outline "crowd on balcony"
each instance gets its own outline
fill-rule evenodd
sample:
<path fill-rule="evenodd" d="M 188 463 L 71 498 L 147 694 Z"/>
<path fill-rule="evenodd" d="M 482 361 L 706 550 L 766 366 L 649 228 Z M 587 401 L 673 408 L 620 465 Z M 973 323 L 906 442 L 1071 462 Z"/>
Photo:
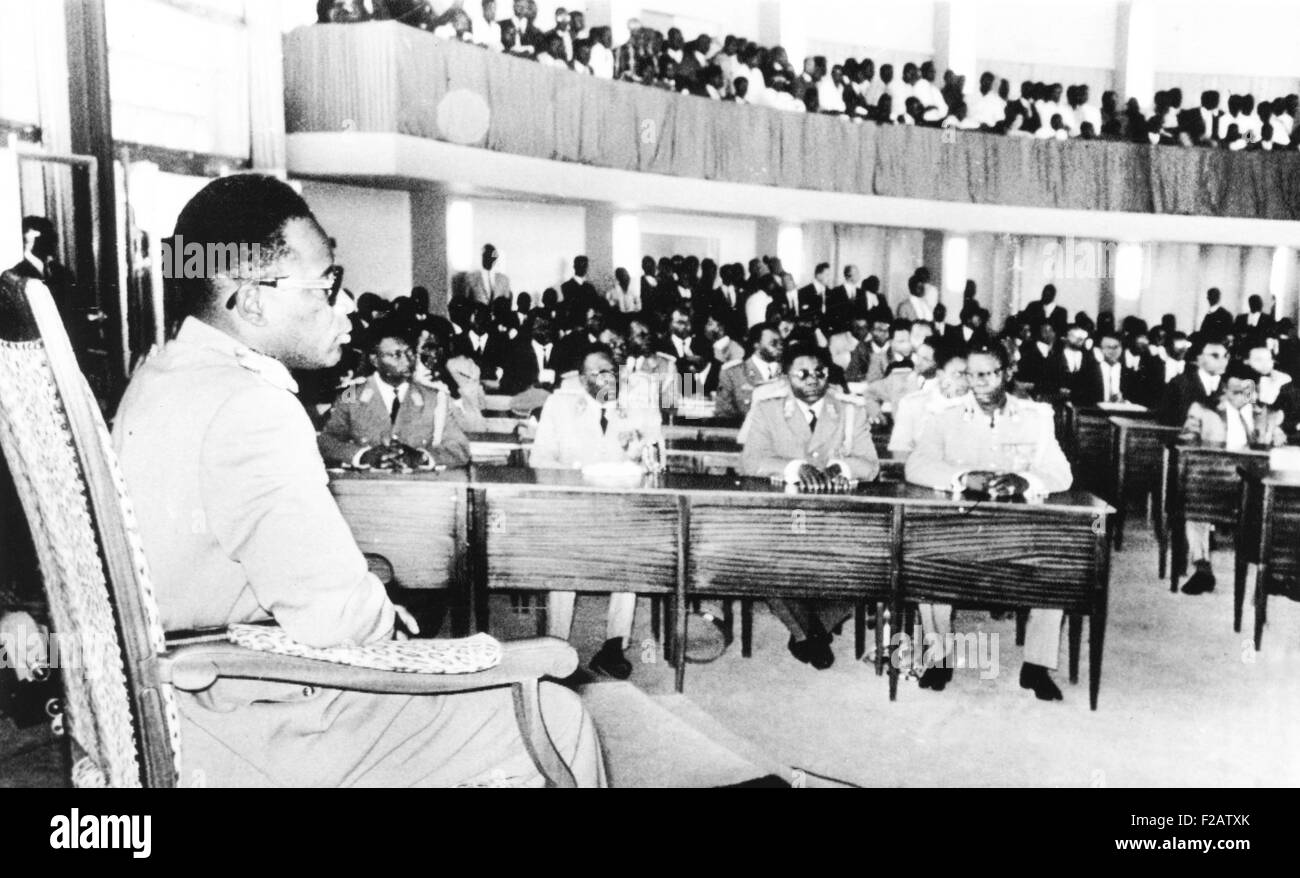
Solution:
<path fill-rule="evenodd" d="M 1300 144 L 1300 96 L 1293 94 L 1258 100 L 1251 94 L 1230 94 L 1225 102 L 1217 90 L 1203 91 L 1197 106 L 1186 106 L 1179 87 L 1156 92 L 1150 115 L 1134 97 L 1122 105 L 1116 91 L 1105 91 L 1097 104 L 1088 85 L 1023 81 L 1013 97 L 1011 82 L 988 71 L 981 74 L 976 89 L 969 88 L 965 77 L 947 69 L 940 78 L 933 62 L 879 65 L 868 57 L 831 65 L 823 55 L 808 56 L 797 71 L 783 47 L 764 47 L 742 37 L 728 34 L 720 43 L 704 33 L 688 41 L 678 27 L 665 33 L 630 20 L 628 42 L 615 46 L 610 26 L 587 27 L 583 11 L 558 8 L 549 28 L 538 24 L 536 0 L 513 0 L 510 16 L 500 17 L 497 0 L 468 0 L 438 12 L 428 0 L 319 0 L 318 19 L 324 23 L 347 23 L 379 19 L 400 21 L 444 37 L 589 76 L 626 81 L 714 100 L 765 106 L 781 110 L 827 114 L 861 122 L 975 130 L 1034 139 L 1096 139 L 1254 151 L 1289 150 Z"/>

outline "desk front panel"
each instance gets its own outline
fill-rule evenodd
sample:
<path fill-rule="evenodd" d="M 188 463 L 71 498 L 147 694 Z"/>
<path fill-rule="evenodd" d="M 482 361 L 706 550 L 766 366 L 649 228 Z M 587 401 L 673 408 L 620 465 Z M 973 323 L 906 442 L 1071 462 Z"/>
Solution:
<path fill-rule="evenodd" d="M 332 479 L 329 486 L 362 552 L 381 555 L 392 565 L 395 583 L 404 588 L 445 589 L 457 578 L 457 565 L 464 551 L 463 539 L 458 539 L 458 534 L 463 534 L 466 520 L 466 484 L 404 481 L 399 477 L 390 479 Z"/>
<path fill-rule="evenodd" d="M 1108 413 L 1095 410 L 1081 409 L 1075 411 L 1073 417 L 1074 434 L 1073 441 L 1075 458 L 1073 462 L 1074 484 L 1078 487 L 1102 495 L 1108 495 L 1111 487 L 1108 483 L 1112 465 L 1112 443 Z"/>
<path fill-rule="evenodd" d="M 1271 535 L 1269 550 L 1269 565 L 1270 579 L 1274 581 L 1285 580 L 1293 582 L 1300 574 L 1300 488 L 1290 487 L 1274 487 L 1272 513 L 1270 517 Z"/>
<path fill-rule="evenodd" d="M 987 507 L 909 507 L 906 511 L 903 536 L 903 578 L 908 600 L 927 599 L 946 603 L 1061 608 L 1088 611 L 1096 589 L 1099 534 L 1104 533 L 1105 520 L 1102 515 L 1078 515 L 1000 505 Z"/>
<path fill-rule="evenodd" d="M 609 591 L 621 586 L 644 593 L 673 591 L 677 580 L 680 513 L 677 497 L 672 494 L 539 490 L 515 487 L 487 486 L 484 520 L 488 588 L 588 591 Z"/>
<path fill-rule="evenodd" d="M 1183 518 L 1189 521 L 1206 522 L 1225 527 L 1237 525 L 1239 511 L 1241 477 L 1237 469 L 1243 466 L 1262 475 L 1268 473 L 1269 459 L 1267 452 L 1230 452 L 1220 449 L 1179 446 L 1175 449 L 1178 496 L 1172 499 L 1180 508 Z"/>
<path fill-rule="evenodd" d="M 773 495 L 762 498 L 711 498 L 696 494 L 691 497 L 688 589 L 732 595 L 824 595 L 842 591 L 846 597 L 886 597 L 889 588 L 892 504 L 836 504 L 830 500 Z"/>

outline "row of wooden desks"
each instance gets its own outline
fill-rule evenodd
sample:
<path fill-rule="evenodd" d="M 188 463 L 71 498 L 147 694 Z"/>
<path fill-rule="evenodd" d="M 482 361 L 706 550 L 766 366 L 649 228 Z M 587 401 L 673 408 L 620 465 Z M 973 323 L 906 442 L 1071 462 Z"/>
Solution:
<path fill-rule="evenodd" d="M 587 483 L 578 472 L 482 466 L 474 470 L 401 476 L 335 473 L 330 485 L 363 551 L 385 556 L 403 587 L 453 588 L 461 613 L 485 630 L 489 590 L 630 591 L 669 598 L 673 635 L 670 642 L 679 691 L 684 684 L 687 602 L 704 598 L 814 598 L 886 603 L 900 620 L 907 602 L 932 601 L 979 609 L 1056 608 L 1090 619 L 1090 701 L 1095 710 L 1099 688 L 1109 585 L 1108 505 L 1083 491 L 1063 492 L 1036 503 L 978 502 L 899 483 L 871 483 L 846 496 L 792 494 L 766 479 L 671 473 L 620 486 Z M 896 694 L 899 669 L 890 665 L 890 695 Z M 1071 680 L 1077 680 L 1077 652 L 1071 651 Z"/>

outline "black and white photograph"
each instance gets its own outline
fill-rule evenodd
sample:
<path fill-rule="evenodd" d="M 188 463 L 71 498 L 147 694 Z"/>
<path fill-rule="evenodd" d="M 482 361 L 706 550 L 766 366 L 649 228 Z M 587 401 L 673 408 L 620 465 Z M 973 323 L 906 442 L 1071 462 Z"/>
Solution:
<path fill-rule="evenodd" d="M 0 0 L 0 787 L 69 791 L 88 788 L 669 788 L 1087 790 L 1118 816 L 1128 789 L 1250 790 L 1300 786 L 1300 59 L 1300 3 L 1273 0 Z M 1095 832 L 1108 850 L 1250 851 L 1249 813 L 1147 813 L 1133 807 Z M 149 857 L 148 822 L 112 834 L 88 805 L 50 820 L 50 849 L 119 846 Z"/>

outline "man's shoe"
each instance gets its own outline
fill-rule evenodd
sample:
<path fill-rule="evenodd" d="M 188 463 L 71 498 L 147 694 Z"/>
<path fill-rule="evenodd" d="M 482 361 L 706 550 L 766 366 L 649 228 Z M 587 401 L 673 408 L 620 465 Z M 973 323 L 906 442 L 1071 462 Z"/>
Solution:
<path fill-rule="evenodd" d="M 621 638 L 613 638 L 606 641 L 599 651 L 594 655 L 589 664 L 590 669 L 620 680 L 625 680 L 630 677 L 633 669 L 631 663 L 624 657 Z"/>
<path fill-rule="evenodd" d="M 791 637 L 788 643 L 788 649 L 793 656 L 803 663 L 812 665 L 815 669 L 822 670 L 830 667 L 834 661 L 834 654 L 830 647 L 830 636 L 812 636 L 801 640 L 797 640 Z"/>
<path fill-rule="evenodd" d="M 1197 595 L 1212 592 L 1215 587 L 1215 579 L 1212 573 L 1204 569 L 1197 569 L 1184 584 L 1181 589 L 1184 594 Z"/>
<path fill-rule="evenodd" d="M 1025 689 L 1032 689 L 1039 700 L 1051 701 L 1064 699 L 1060 690 L 1050 676 L 1047 667 L 1026 663 L 1022 664 L 1020 676 L 1020 686 Z"/>
<path fill-rule="evenodd" d="M 953 678 L 953 669 L 937 666 L 926 669 L 919 679 L 919 687 L 927 689 L 931 689 L 935 691 L 942 691 Z"/>

